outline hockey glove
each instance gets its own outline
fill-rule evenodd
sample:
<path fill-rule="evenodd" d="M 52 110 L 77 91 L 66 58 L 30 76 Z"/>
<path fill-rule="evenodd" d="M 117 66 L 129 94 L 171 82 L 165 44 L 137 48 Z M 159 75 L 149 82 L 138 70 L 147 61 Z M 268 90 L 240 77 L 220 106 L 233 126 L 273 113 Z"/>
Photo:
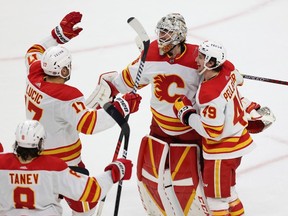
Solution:
<path fill-rule="evenodd" d="M 109 170 L 111 171 L 111 175 L 113 182 L 114 183 L 115 183 L 121 180 L 128 180 L 131 178 L 132 170 L 133 165 L 131 160 L 120 158 L 121 159 L 117 159 L 107 166 L 104 171 L 108 171 Z"/>
<path fill-rule="evenodd" d="M 79 12 L 74 12 L 71 12 L 64 17 L 58 26 L 55 27 L 51 32 L 51 33 L 53 37 L 59 44 L 63 44 L 68 42 L 71 39 L 79 35 L 79 34 L 83 29 L 79 27 L 75 27 L 76 24 L 80 22 L 81 22 L 82 16 L 83 15 Z"/>
<path fill-rule="evenodd" d="M 2 143 L 0 143 L 0 152 L 4 152 L 4 149 Z"/>
<path fill-rule="evenodd" d="M 259 133 L 263 131 L 272 125 L 272 123 L 274 123 L 276 119 L 274 115 L 268 107 L 262 107 L 258 109 L 257 108 L 257 113 L 262 117 L 260 117 L 256 120 L 249 120 L 248 123 L 247 129 L 249 133 Z"/>
<path fill-rule="evenodd" d="M 180 120 L 184 125 L 189 125 L 189 123 L 188 121 L 191 114 L 196 113 L 196 110 L 192 108 L 192 102 L 184 95 L 183 95 L 176 99 L 174 103 L 173 110 L 175 114 Z"/>
<path fill-rule="evenodd" d="M 276 119 L 274 115 L 268 107 L 262 107 L 258 104 L 256 102 L 252 102 L 250 101 L 246 98 L 241 98 L 241 101 L 245 109 L 247 118 L 248 120 L 248 124 L 247 129 L 249 133 L 259 133 L 271 126 L 272 124 Z"/>
<path fill-rule="evenodd" d="M 113 104 L 120 113 L 125 117 L 129 114 L 133 113 L 138 111 L 140 103 L 142 98 L 139 94 L 135 93 L 127 93 L 123 95 L 122 98 L 116 98 Z"/>

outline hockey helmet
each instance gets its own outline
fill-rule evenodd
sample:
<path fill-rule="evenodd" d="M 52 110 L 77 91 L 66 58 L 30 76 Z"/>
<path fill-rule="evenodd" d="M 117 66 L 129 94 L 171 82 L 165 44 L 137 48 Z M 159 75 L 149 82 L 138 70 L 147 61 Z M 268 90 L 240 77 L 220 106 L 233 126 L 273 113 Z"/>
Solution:
<path fill-rule="evenodd" d="M 217 42 L 206 40 L 208 41 L 205 41 L 199 46 L 198 51 L 203 54 L 205 55 L 204 64 L 204 68 L 211 70 L 216 68 L 223 64 L 226 60 L 227 56 L 226 54 L 226 50 L 224 49 L 223 45 Z M 212 59 L 210 58 L 214 58 L 215 60 L 215 65 L 211 68 L 209 68 L 205 65 Z"/>
<path fill-rule="evenodd" d="M 25 148 L 37 148 L 38 150 L 42 150 L 43 146 L 43 142 L 46 138 L 46 133 L 43 126 L 37 121 L 35 120 L 26 120 L 18 125 L 15 133 L 16 139 L 16 144 L 17 148 L 19 146 Z"/>
<path fill-rule="evenodd" d="M 70 52 L 65 48 L 61 46 L 55 46 L 48 48 L 44 53 L 42 57 L 41 64 L 41 66 L 45 73 L 46 74 L 50 76 L 59 76 L 66 79 L 70 76 L 71 72 L 71 62 L 72 58 Z M 69 71 L 68 75 L 64 76 L 61 74 L 61 70 L 66 67 Z"/>
<path fill-rule="evenodd" d="M 186 23 L 184 18 L 181 14 L 177 13 L 170 13 L 159 20 L 156 27 L 156 31 L 159 50 L 160 50 L 160 54 L 162 55 L 167 52 L 176 45 L 185 41 L 186 39 L 187 34 L 187 30 Z"/>

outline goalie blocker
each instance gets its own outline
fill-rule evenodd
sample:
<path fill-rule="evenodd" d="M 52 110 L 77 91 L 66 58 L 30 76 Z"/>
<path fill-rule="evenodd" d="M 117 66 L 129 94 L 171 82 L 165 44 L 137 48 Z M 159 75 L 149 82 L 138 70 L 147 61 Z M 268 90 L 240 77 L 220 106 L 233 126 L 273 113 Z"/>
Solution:
<path fill-rule="evenodd" d="M 159 216 L 170 215 L 183 216 L 181 215 L 194 216 L 209 216 L 209 210 L 203 188 L 203 183 L 200 168 L 200 150 L 197 144 L 184 144 L 172 143 L 169 145 L 165 142 L 152 136 L 147 135 L 142 140 L 139 152 L 137 170 L 138 186 L 144 208 L 146 209 L 148 215 L 155 215 Z M 170 166 L 168 167 L 167 162 L 169 161 Z"/>

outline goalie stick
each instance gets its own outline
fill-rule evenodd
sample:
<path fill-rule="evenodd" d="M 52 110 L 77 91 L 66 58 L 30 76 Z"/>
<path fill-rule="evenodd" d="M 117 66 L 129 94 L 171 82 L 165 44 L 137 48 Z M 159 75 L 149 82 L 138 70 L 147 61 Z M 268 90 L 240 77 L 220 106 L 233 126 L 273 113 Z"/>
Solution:
<path fill-rule="evenodd" d="M 138 88 L 142 73 L 144 69 L 144 66 L 147 54 L 150 44 L 150 39 L 141 23 L 134 17 L 130 17 L 127 21 L 127 22 L 135 31 L 142 42 L 143 44 L 143 49 L 139 65 L 134 83 L 133 89 L 132 92 L 136 94 Z M 125 132 L 126 132 L 123 149 L 123 155 L 121 155 L 125 158 L 127 157 L 128 145 L 129 141 L 130 129 L 129 130 L 128 137 L 127 135 L 127 131 L 125 131 L 125 127 L 120 126 L 121 128 L 121 132 L 119 136 L 114 154 L 113 159 L 114 161 L 118 156 L 118 155 Z M 122 181 L 120 180 L 118 185 L 116 198 L 114 212 L 114 216 L 118 215 L 119 208 L 122 189 Z M 97 214 L 97 216 L 100 216 L 102 212 L 106 197 L 104 197 L 99 204 Z M 125 121 L 129 128 L 128 122 L 129 116 L 128 114 L 125 119 Z M 119 125 L 122 124 L 117 122 Z M 112 115 L 111 116 L 116 120 Z M 105 107 L 106 103 L 104 106 Z M 112 109 L 114 108 L 109 108 Z"/>
<path fill-rule="evenodd" d="M 288 81 L 285 81 L 273 79 L 263 77 L 259 77 L 245 74 L 242 74 L 243 78 L 253 80 L 267 82 L 273 83 L 275 84 L 288 85 Z"/>

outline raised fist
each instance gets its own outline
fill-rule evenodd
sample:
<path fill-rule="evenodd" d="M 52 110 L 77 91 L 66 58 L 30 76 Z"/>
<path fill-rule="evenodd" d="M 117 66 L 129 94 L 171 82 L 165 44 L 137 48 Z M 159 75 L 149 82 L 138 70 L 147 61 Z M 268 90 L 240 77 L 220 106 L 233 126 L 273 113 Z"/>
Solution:
<path fill-rule="evenodd" d="M 142 98 L 139 94 L 135 93 L 127 93 L 123 95 L 122 98 L 116 98 L 113 104 L 116 108 L 124 117 L 129 114 L 132 113 L 137 112 L 139 108 L 140 103 Z"/>
<path fill-rule="evenodd" d="M 188 119 L 189 121 L 189 117 L 192 113 L 196 113 L 196 110 L 192 108 L 192 102 L 184 95 L 181 96 L 175 100 L 173 108 L 173 110 L 175 114 L 180 120 L 183 124 L 188 125 L 189 125 Z"/>
<path fill-rule="evenodd" d="M 120 158 L 121 159 L 117 159 L 107 166 L 104 171 L 108 171 L 109 170 L 111 171 L 111 175 L 113 182 L 114 183 L 115 183 L 121 180 L 128 180 L 131 178 L 132 170 L 133 165 L 131 160 Z"/>
<path fill-rule="evenodd" d="M 64 17 L 60 23 L 60 25 L 56 26 L 52 31 L 51 33 L 53 37 L 59 44 L 63 44 L 68 42 L 71 39 L 79 35 L 79 34 L 83 29 L 79 27 L 75 27 L 76 24 L 80 22 L 81 22 L 82 16 L 83 15 L 79 12 L 74 12 L 76 11 L 72 12 L 71 12 Z"/>

